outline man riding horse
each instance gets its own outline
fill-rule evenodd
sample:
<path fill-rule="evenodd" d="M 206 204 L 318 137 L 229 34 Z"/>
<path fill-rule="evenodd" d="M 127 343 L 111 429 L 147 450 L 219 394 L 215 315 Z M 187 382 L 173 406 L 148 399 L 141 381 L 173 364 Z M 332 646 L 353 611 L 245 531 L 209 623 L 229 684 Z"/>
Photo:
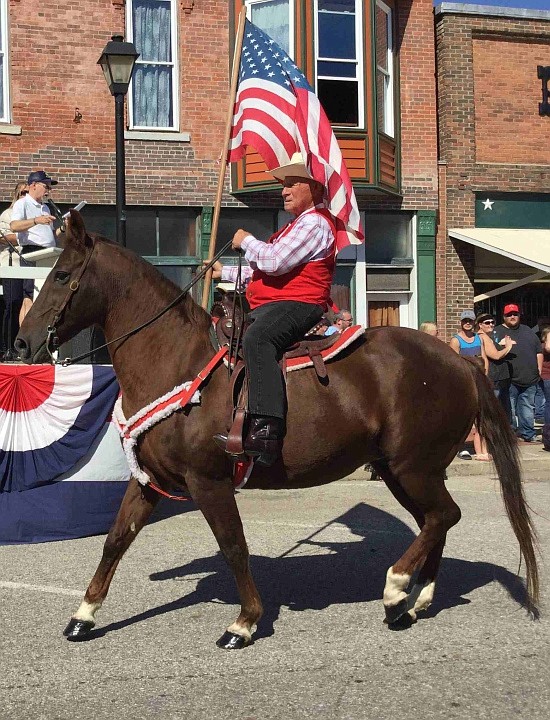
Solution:
<path fill-rule="evenodd" d="M 249 315 L 251 325 L 244 336 L 243 349 L 249 380 L 249 427 L 243 450 L 259 464 L 269 466 L 276 461 L 285 426 L 285 385 L 278 362 L 287 348 L 299 340 L 320 320 L 327 308 L 335 265 L 335 220 L 324 206 L 324 186 L 311 177 L 300 154 L 295 152 L 290 163 L 270 171 L 281 183 L 284 209 L 296 217 L 264 243 L 242 229 L 237 230 L 232 241 L 232 248 L 243 251 L 250 267 L 243 268 L 243 277 L 247 283 L 246 295 L 252 311 Z M 237 268 L 214 264 L 213 278 L 232 281 L 236 280 Z M 225 449 L 227 435 L 219 434 L 214 437 Z"/>

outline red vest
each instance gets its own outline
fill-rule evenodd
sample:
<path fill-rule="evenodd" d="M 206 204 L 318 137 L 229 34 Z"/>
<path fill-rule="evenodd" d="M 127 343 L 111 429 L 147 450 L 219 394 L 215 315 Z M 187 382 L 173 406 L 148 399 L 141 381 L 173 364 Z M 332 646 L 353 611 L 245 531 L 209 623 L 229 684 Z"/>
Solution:
<path fill-rule="evenodd" d="M 330 297 L 330 290 L 335 267 L 335 242 L 326 258 L 307 262 L 294 268 L 287 273 L 276 276 L 268 274 L 257 269 L 253 273 L 252 278 L 246 290 L 246 296 L 252 310 L 266 303 L 289 300 L 321 305 L 326 311 Z M 328 222 L 334 237 L 337 235 L 334 220 L 328 211 L 324 209 L 318 209 L 314 211 L 322 215 Z M 271 243 L 282 234 L 288 232 L 293 223 L 280 230 L 269 238 L 267 242 Z"/>

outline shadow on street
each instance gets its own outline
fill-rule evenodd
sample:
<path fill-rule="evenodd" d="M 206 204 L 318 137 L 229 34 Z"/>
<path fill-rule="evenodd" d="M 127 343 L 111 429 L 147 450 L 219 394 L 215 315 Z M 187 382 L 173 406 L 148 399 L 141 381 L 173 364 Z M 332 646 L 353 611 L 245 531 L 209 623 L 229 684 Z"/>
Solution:
<path fill-rule="evenodd" d="M 355 603 L 374 601 L 380 602 L 381 620 L 383 613 L 381 600 L 387 570 L 404 552 L 415 538 L 409 527 L 397 518 L 379 509 L 360 503 L 319 530 L 296 544 L 280 557 L 251 556 L 251 568 L 264 604 L 264 614 L 255 633 L 255 640 L 273 635 L 282 606 L 298 612 L 304 610 L 322 610 L 334 604 Z M 161 615 L 201 603 L 216 602 L 239 604 L 234 580 L 220 552 L 211 556 L 194 560 L 187 564 L 153 573 L 149 578 L 154 582 L 182 579 L 195 575 L 207 575 L 199 579 L 194 591 L 178 599 L 93 631 L 89 636 L 90 640 Z M 523 580 L 504 568 L 490 563 L 443 558 L 438 578 L 434 603 L 419 619 L 432 618 L 442 611 L 471 601 L 463 597 L 478 588 L 495 581 L 499 582 L 520 606 L 527 600 Z M 322 541 L 323 530 L 337 524 L 345 526 L 362 540 L 349 542 Z"/>

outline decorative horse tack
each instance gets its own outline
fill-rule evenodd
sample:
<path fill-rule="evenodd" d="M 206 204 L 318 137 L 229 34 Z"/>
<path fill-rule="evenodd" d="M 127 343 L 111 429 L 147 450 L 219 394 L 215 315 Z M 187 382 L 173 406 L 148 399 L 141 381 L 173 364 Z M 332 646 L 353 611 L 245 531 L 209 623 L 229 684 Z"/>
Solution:
<path fill-rule="evenodd" d="M 135 450 L 139 437 L 153 426 L 169 417 L 175 412 L 191 404 L 198 404 L 200 400 L 199 387 L 209 376 L 214 369 L 228 352 L 228 347 L 220 349 L 197 376 L 193 381 L 186 382 L 144 407 L 130 418 L 126 420 L 122 408 L 122 394 L 116 401 L 113 413 L 113 418 L 122 439 L 123 446 L 132 475 L 143 485 L 150 483 L 150 476 L 142 470 L 137 459 Z"/>
<path fill-rule="evenodd" d="M 371 328 L 330 365 L 330 384 L 321 385 L 310 370 L 288 374 L 288 429 L 280 464 L 267 470 L 258 468 L 257 485 L 271 489 L 310 487 L 346 477 L 358 467 L 370 463 L 401 504 L 413 515 L 421 531 L 388 571 L 382 599 L 389 628 L 407 627 L 431 604 L 447 532 L 460 520 L 460 510 L 445 486 L 445 471 L 475 420 L 493 458 L 505 508 L 525 563 L 526 583 L 525 604 L 536 617 L 539 588 L 535 533 L 521 480 L 517 442 L 483 373 L 436 339 L 406 328 Z M 72 211 L 64 249 L 22 326 L 15 347 L 27 362 L 47 360 L 45 324 L 65 298 L 66 289 L 55 280 L 59 272 L 76 279 L 85 260 L 93 267 L 93 282 L 80 275 L 79 288 L 56 325 L 56 334 L 63 343 L 88 324 L 98 323 L 104 330 L 126 406 L 135 412 L 184 377 L 194 377 L 212 356 L 209 316 L 150 265 L 124 248 L 87 234 L 80 215 Z M 234 575 L 240 596 L 240 613 L 217 643 L 228 650 L 247 645 L 264 609 L 249 566 L 249 556 L 225 454 L 216 448 L 212 436 L 227 418 L 228 376 L 219 365 L 201 388 L 200 403 L 189 413 L 176 412 L 153 427 L 140 446 L 140 460 L 161 487 L 185 486 L 205 516 Z M 72 640 L 85 639 L 95 623 L 95 616 L 104 601 L 117 564 L 152 513 L 160 496 L 131 478 L 117 518 L 106 539 L 102 558 L 80 605 L 65 631 Z M 141 319 L 148 333 L 127 333 Z M 157 348 L 174 347 L 175 341 L 180 350 L 159 356 Z M 450 414 L 448 397 L 457 398 Z"/>
<path fill-rule="evenodd" d="M 189 405 L 200 403 L 199 387 L 227 355 L 230 348 L 226 345 L 221 347 L 194 380 L 185 382 L 143 408 L 127 420 L 122 409 L 122 395 L 117 399 L 113 412 L 113 419 L 121 436 L 124 452 L 133 475 L 141 485 L 148 485 L 151 481 L 148 474 L 142 469 L 136 456 L 136 447 L 139 437 L 153 426 L 169 417 L 175 412 Z M 331 359 L 357 339 L 364 332 L 359 325 L 345 330 L 341 336 L 334 337 L 328 347 L 318 353 L 318 357 L 325 361 Z M 316 355 L 294 355 L 299 350 L 295 350 L 290 353 L 294 364 L 286 365 L 287 371 L 301 369 L 315 364 Z M 239 459 L 240 463 L 245 465 L 248 472 L 243 474 L 243 479 L 235 479 L 235 487 L 243 487 L 253 467 Z M 235 439 L 230 433 L 227 447 L 231 447 L 231 440 L 235 445 Z M 310 340 L 306 343 L 309 350 L 314 345 L 315 341 Z M 242 448 L 240 452 L 236 448 L 235 456 L 242 455 Z M 317 376 L 323 376 L 316 366 Z M 240 469 L 236 476 L 241 474 Z"/>

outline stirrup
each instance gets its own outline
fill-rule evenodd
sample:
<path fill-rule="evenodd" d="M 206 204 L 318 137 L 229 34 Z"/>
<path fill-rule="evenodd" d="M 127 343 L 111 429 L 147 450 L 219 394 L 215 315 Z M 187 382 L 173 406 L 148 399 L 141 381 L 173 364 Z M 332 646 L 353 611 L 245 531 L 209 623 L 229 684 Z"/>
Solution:
<path fill-rule="evenodd" d="M 248 456 L 244 453 L 237 454 L 229 452 L 226 447 L 228 438 L 228 435 L 225 433 L 216 433 L 213 437 L 213 439 L 218 446 L 232 459 L 236 461 L 241 461 Z"/>

